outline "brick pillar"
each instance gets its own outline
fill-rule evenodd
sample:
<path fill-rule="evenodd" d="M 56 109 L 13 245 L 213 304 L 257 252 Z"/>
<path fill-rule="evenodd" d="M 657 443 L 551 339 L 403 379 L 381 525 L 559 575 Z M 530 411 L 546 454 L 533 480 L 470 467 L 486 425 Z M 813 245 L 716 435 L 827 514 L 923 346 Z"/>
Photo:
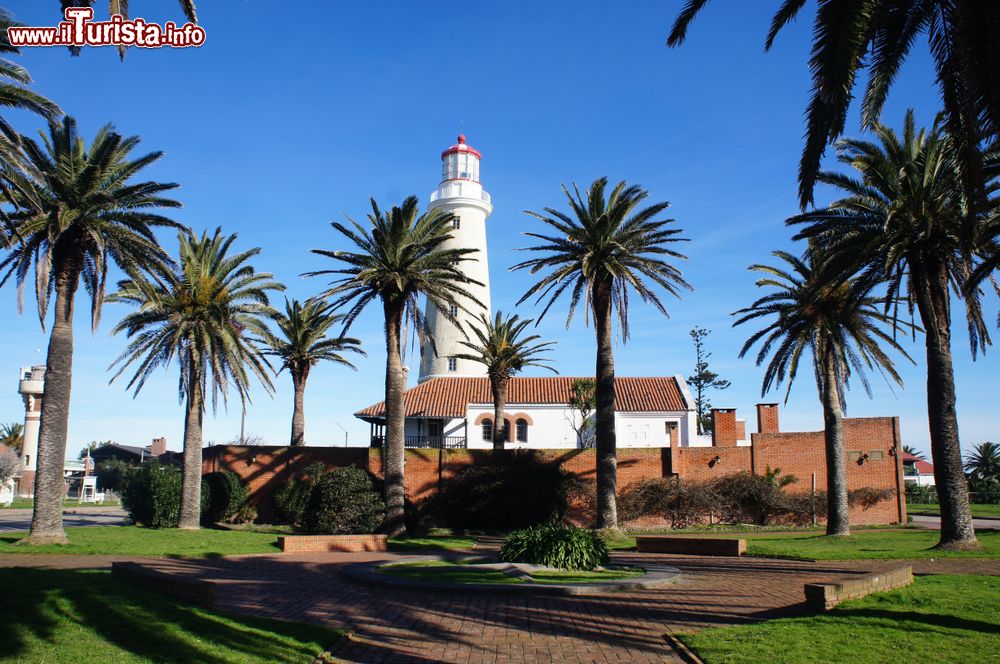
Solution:
<path fill-rule="evenodd" d="M 760 403 L 756 405 L 758 433 L 776 433 L 780 431 L 779 426 L 778 403 Z"/>
<path fill-rule="evenodd" d="M 150 455 L 155 456 L 159 456 L 165 453 L 167 449 L 167 439 L 164 437 L 161 437 L 152 439 L 152 444 L 148 447 Z"/>
<path fill-rule="evenodd" d="M 712 438 L 713 446 L 718 447 L 735 447 L 737 443 L 737 433 L 736 412 L 736 408 L 714 408 L 711 410 L 713 426 Z"/>

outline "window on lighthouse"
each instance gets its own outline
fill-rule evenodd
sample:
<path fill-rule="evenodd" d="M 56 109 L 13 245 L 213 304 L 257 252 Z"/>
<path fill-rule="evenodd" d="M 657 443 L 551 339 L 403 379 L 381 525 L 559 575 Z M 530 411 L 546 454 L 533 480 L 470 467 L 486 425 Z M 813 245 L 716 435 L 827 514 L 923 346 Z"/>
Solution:
<path fill-rule="evenodd" d="M 448 370 L 453 372 L 457 370 L 457 359 L 454 357 L 448 357 Z"/>
<path fill-rule="evenodd" d="M 460 229 L 461 225 L 461 221 L 460 217 L 456 216 L 454 218 L 453 216 L 452 224 L 454 229 Z"/>

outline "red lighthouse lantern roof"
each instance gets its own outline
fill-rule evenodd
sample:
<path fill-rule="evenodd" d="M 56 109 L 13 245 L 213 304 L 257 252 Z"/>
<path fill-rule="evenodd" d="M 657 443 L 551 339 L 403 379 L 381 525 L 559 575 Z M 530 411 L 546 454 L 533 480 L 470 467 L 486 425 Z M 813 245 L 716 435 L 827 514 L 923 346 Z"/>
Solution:
<path fill-rule="evenodd" d="M 450 154 L 466 152 L 473 155 L 481 159 L 481 153 L 467 144 L 466 141 L 466 137 L 464 134 L 460 134 L 457 139 L 457 143 L 443 151 L 441 155 L 442 159 Z"/>

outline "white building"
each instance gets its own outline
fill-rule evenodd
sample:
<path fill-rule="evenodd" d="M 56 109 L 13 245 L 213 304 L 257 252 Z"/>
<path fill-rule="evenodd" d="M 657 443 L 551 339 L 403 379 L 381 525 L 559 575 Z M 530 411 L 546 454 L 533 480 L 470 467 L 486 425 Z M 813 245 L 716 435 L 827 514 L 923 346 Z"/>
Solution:
<path fill-rule="evenodd" d="M 453 378 L 431 378 L 406 391 L 404 396 L 406 448 L 491 448 L 494 412 L 489 382 L 487 377 L 457 377 Z M 670 447 L 672 438 L 676 446 L 711 445 L 711 437 L 702 442 L 695 434 L 696 419 L 693 401 L 682 376 L 644 378 L 616 377 L 616 426 L 618 447 Z M 581 428 L 581 415 L 569 406 L 572 382 L 578 378 L 564 377 L 513 377 L 510 382 L 504 417 L 507 434 L 507 449 L 529 448 L 544 449 L 581 447 L 577 431 Z M 381 445 L 384 434 L 384 403 L 380 402 L 355 413 L 357 417 L 370 423 L 372 445 Z"/>
<path fill-rule="evenodd" d="M 476 249 L 475 260 L 462 261 L 461 268 L 480 285 L 467 286 L 472 298 L 463 309 L 453 307 L 447 314 L 431 306 L 425 308 L 431 340 L 422 344 L 418 384 L 404 393 L 406 447 L 491 448 L 494 407 L 484 364 L 455 357 L 469 350 L 460 343 L 467 338 L 463 331 L 482 314 L 491 315 L 486 222 L 494 207 L 480 180 L 481 155 L 460 135 L 456 144 L 442 152 L 442 180 L 431 196 L 429 209 L 442 209 L 454 215 L 452 238 L 447 247 Z M 683 446 L 711 446 L 713 437 L 696 434 L 695 405 L 682 376 L 644 378 L 616 377 L 616 426 L 618 447 L 668 447 L 673 442 Z M 508 448 L 579 448 L 581 416 L 569 406 L 573 377 L 515 377 L 510 382 L 505 414 Z M 372 445 L 382 444 L 384 430 L 384 404 L 379 402 L 354 414 L 371 424 Z M 744 421 L 735 421 L 735 444 L 749 444 Z"/>

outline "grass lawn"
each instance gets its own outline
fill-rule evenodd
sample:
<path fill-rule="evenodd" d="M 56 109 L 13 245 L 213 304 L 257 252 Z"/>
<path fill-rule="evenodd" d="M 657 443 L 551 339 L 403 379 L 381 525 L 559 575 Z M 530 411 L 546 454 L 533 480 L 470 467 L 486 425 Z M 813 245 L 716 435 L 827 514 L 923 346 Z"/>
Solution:
<path fill-rule="evenodd" d="M 250 553 L 278 553 L 275 535 L 266 533 L 204 529 L 193 531 L 173 529 L 150 529 L 131 526 L 95 526 L 65 529 L 71 544 L 63 546 L 55 545 L 36 547 L 19 546 L 15 543 L 26 536 L 25 532 L 3 533 L 0 537 L 0 555 L 7 553 L 100 554 L 148 556 L 168 556 L 211 557 Z"/>
<path fill-rule="evenodd" d="M 970 507 L 973 517 L 986 518 L 1000 518 L 1000 505 L 984 504 L 971 504 Z M 940 516 L 939 504 L 925 504 L 913 503 L 907 505 L 908 514 L 913 515 L 919 515 Z"/>
<path fill-rule="evenodd" d="M 317 626 L 227 615 L 189 606 L 156 593 L 115 580 L 109 571 L 82 570 L 0 569 L 0 587 L 18 590 L 3 594 L 4 638 L 0 640 L 0 660 L 20 662 L 111 662 L 115 664 L 161 662 L 251 663 L 256 662 L 309 662 L 337 641 L 340 632 Z"/>
<path fill-rule="evenodd" d="M 100 503 L 81 503 L 74 499 L 63 500 L 63 508 L 75 508 L 84 509 L 100 507 L 117 507 L 120 503 L 116 500 L 112 501 L 108 500 Z M 33 499 L 29 498 L 15 498 L 10 505 L 0 505 L 0 509 L 33 509 Z"/>
<path fill-rule="evenodd" d="M 856 530 L 850 538 L 833 538 L 814 531 L 750 533 L 740 533 L 740 537 L 747 539 L 747 554 L 753 556 L 783 557 L 811 560 L 899 559 L 930 558 L 1000 558 L 1000 532 L 980 531 L 977 535 L 983 547 L 981 551 L 967 552 L 956 552 L 942 551 L 931 548 L 939 541 L 939 534 L 935 531 L 916 529 L 878 529 L 874 530 Z M 635 547 L 634 536 L 616 538 L 608 543 L 615 550 Z M 717 536 L 713 534 L 704 534 L 700 536 Z"/>
<path fill-rule="evenodd" d="M 524 583 L 522 579 L 504 574 L 501 570 L 477 568 L 473 565 L 443 561 L 416 561 L 389 565 L 379 568 L 379 573 L 432 582 L 502 584 Z M 533 582 L 550 584 L 583 583 L 593 581 L 632 578 L 643 575 L 645 570 L 634 568 L 621 568 L 598 571 L 539 571 L 531 575 Z"/>
<path fill-rule="evenodd" d="M 772 620 L 753 625 L 710 629 L 679 637 L 708 664 L 725 663 L 778 662 L 793 664 L 816 662 L 893 663 L 901 661 L 920 662 L 961 662 L 968 664 L 995 662 L 1000 651 L 1000 576 L 932 576 L 917 578 L 914 584 L 902 589 L 846 602 L 825 614 Z"/>
<path fill-rule="evenodd" d="M 423 537 L 412 537 L 390 538 L 388 544 L 391 551 L 412 551 L 442 549 L 472 549 L 476 542 L 475 538 L 460 536 L 439 536 L 432 535 Z"/>

